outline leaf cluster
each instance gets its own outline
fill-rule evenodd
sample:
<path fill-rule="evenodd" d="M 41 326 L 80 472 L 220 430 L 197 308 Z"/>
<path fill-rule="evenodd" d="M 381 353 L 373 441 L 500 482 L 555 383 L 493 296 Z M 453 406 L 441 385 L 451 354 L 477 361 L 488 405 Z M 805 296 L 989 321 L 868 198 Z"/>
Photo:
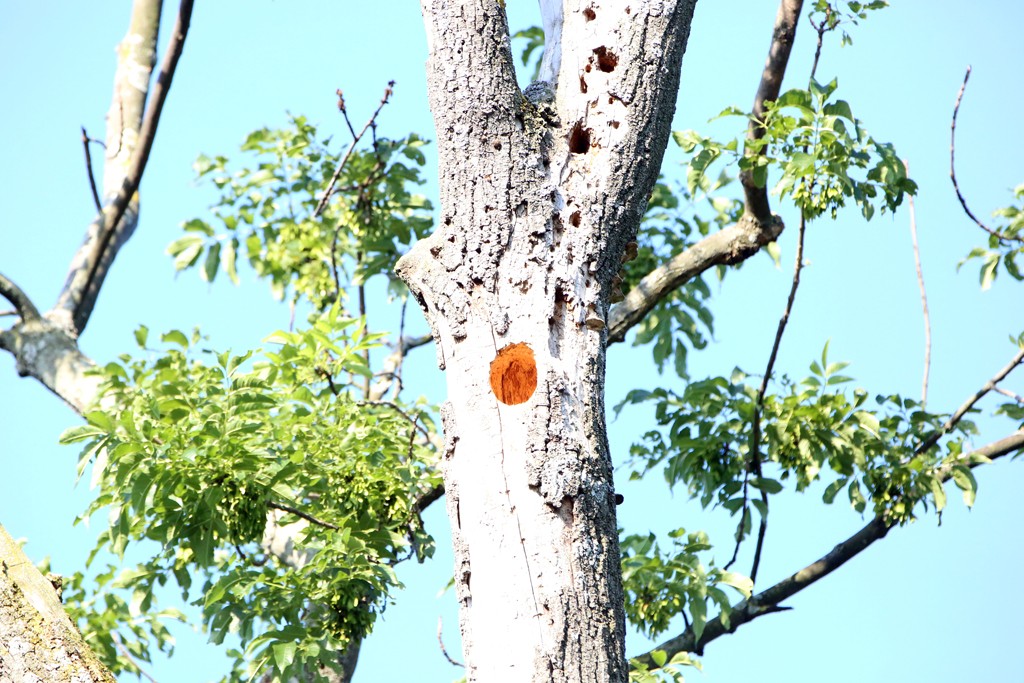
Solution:
<path fill-rule="evenodd" d="M 232 171 L 226 156 L 200 156 L 194 165 L 199 179 L 212 183 L 221 195 L 212 209 L 212 221 L 196 218 L 183 223 L 184 234 L 167 247 L 178 271 L 201 265 L 200 275 L 211 283 L 222 269 L 237 285 L 237 260 L 241 249 L 257 276 L 267 279 L 275 296 L 281 299 L 291 290 L 293 298 L 304 297 L 320 310 L 344 296 L 343 283 L 356 287 L 375 275 L 390 274 L 395 262 L 407 247 L 430 231 L 432 206 L 425 197 L 411 192 L 409 187 L 424 183 L 419 169 L 425 164 L 424 140 L 414 133 L 397 140 L 375 139 L 370 149 L 354 149 L 347 156 L 319 136 L 317 128 L 302 116 L 294 116 L 283 129 L 261 129 L 250 133 L 241 147 L 249 160 L 246 166 Z M 337 167 L 345 159 L 329 204 L 318 217 L 313 214 Z"/>
<path fill-rule="evenodd" d="M 852 507 L 859 512 L 870 511 L 897 525 L 915 519 L 917 505 L 943 510 L 946 498 L 941 486 L 947 471 L 964 493 L 965 503 L 972 505 L 977 485 L 963 457 L 965 439 L 977 430 L 970 420 L 962 420 L 931 447 L 921 448 L 941 433 L 947 416 L 928 412 L 914 400 L 894 395 L 876 395 L 873 406 L 865 390 L 845 388 L 853 380 L 841 373 L 847 364 L 827 362 L 827 344 L 820 360 L 810 364 L 811 374 L 796 383 L 783 376 L 765 396 L 760 408 L 762 429 L 755 443 L 753 425 L 758 389 L 746 374 L 737 369 L 730 378 L 717 377 L 691 382 L 679 393 L 666 389 L 632 391 L 623 403 L 651 403 L 658 428 L 648 432 L 631 449 L 634 479 L 659 468 L 670 487 L 682 486 L 705 507 L 719 505 L 740 518 L 736 536 L 739 540 L 751 532 L 750 506 L 764 514 L 768 514 L 759 494 L 780 494 L 789 482 L 796 491 L 803 491 L 819 480 L 827 482 L 821 498 L 831 504 L 844 489 Z M 770 468 L 775 476 L 760 474 Z"/>
<path fill-rule="evenodd" d="M 203 350 L 198 333 L 168 332 L 157 350 L 148 346 L 148 331 L 141 327 L 135 336 L 147 358 L 124 356 L 102 368 L 104 406 L 86 415 L 87 423 L 64 432 L 63 443 L 83 443 L 80 471 L 93 461 L 98 493 L 85 516 L 106 510 L 110 521 L 89 561 L 102 549 L 123 559 L 127 545 L 152 540 L 157 550 L 134 570 L 120 575 L 116 587 L 132 592 L 135 612 L 147 612 L 155 586 L 174 580 L 184 598 L 199 608 L 212 640 L 221 643 L 230 631 L 240 638 L 255 671 L 268 667 L 281 677 L 333 665 L 332 654 L 366 635 L 397 582 L 392 565 L 412 555 L 422 559 L 432 554 L 433 543 L 422 527 L 415 499 L 437 483 L 431 439 L 436 427 L 427 406 L 362 402 L 354 395 L 351 379 L 368 373 L 361 351 L 379 343 L 379 335 L 367 334 L 360 321 L 339 317 L 337 305 L 307 331 L 273 334 L 274 352 L 235 354 Z M 298 531 L 288 553 L 274 552 L 268 523 Z M 111 630 L 113 624 L 87 624 L 94 634 Z"/>

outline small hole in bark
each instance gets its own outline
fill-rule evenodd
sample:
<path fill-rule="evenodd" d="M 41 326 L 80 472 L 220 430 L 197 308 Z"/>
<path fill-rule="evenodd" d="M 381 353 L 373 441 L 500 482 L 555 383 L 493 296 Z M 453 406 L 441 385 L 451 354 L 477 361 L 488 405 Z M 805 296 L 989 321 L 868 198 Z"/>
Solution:
<path fill-rule="evenodd" d="M 586 82 L 582 74 L 581 75 L 579 80 L 580 82 L 580 87 L 581 93 L 587 93 L 588 89 L 588 87 Z"/>
<path fill-rule="evenodd" d="M 612 72 L 618 64 L 618 57 L 604 46 L 594 49 L 594 54 L 597 59 L 597 64 L 599 69 L 604 72 Z"/>
<path fill-rule="evenodd" d="M 592 70 L 591 64 L 589 62 L 586 66 L 585 64 L 584 70 L 585 72 L 590 73 Z"/>
<path fill-rule="evenodd" d="M 445 216 L 444 221 L 445 226 L 449 226 L 452 224 L 452 220 L 451 216 Z"/>
<path fill-rule="evenodd" d="M 579 211 L 576 211 L 571 214 L 570 219 L 570 224 L 574 227 L 579 227 L 581 220 L 581 215 Z"/>
<path fill-rule="evenodd" d="M 522 404 L 531 397 L 537 386 L 537 369 L 533 351 L 524 343 L 514 343 L 502 349 L 490 365 L 490 382 L 492 390 L 499 401 L 508 405 Z"/>
<path fill-rule="evenodd" d="M 614 128 L 616 129 L 619 128 L 620 123 L 617 121 L 610 121 L 609 124 L 610 125 Z"/>
<path fill-rule="evenodd" d="M 596 19 L 596 12 L 591 8 L 589 7 L 583 10 L 583 14 L 585 18 L 588 22 Z"/>
<path fill-rule="evenodd" d="M 501 142 L 494 142 L 493 145 L 494 149 L 499 151 L 503 148 Z"/>
<path fill-rule="evenodd" d="M 590 130 L 584 128 L 581 122 L 577 122 L 572 128 L 569 139 L 569 148 L 572 153 L 583 154 L 589 150 L 590 144 Z"/>
<path fill-rule="evenodd" d="M 625 9 L 625 13 L 628 15 L 631 14 L 631 9 L 628 5 Z"/>

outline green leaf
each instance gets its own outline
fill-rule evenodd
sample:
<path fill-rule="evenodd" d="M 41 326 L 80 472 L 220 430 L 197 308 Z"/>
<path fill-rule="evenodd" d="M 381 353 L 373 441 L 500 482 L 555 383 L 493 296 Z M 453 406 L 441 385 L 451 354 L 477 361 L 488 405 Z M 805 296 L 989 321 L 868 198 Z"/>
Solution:
<path fill-rule="evenodd" d="M 174 343 L 179 345 L 186 350 L 189 346 L 189 341 L 185 334 L 178 330 L 171 330 L 161 336 L 161 341 L 165 343 Z"/>
<path fill-rule="evenodd" d="M 977 482 L 973 474 L 969 468 L 961 465 L 956 465 L 952 471 L 952 477 L 956 485 L 962 490 L 964 503 L 969 508 L 973 506 L 975 500 L 977 489 Z"/>
<path fill-rule="evenodd" d="M 139 347 L 145 349 L 148 336 L 148 328 L 144 325 L 140 325 L 134 332 L 135 339 Z"/>
<path fill-rule="evenodd" d="M 294 661 L 297 645 L 295 642 L 277 642 L 272 647 L 272 651 L 276 667 L 282 672 Z"/>
<path fill-rule="evenodd" d="M 216 276 L 220 265 L 221 243 L 217 242 L 212 245 L 208 250 L 201 276 L 205 281 L 212 283 Z"/>
<path fill-rule="evenodd" d="M 667 661 L 667 652 L 663 650 L 658 649 L 651 652 L 651 656 L 657 667 L 663 667 Z"/>

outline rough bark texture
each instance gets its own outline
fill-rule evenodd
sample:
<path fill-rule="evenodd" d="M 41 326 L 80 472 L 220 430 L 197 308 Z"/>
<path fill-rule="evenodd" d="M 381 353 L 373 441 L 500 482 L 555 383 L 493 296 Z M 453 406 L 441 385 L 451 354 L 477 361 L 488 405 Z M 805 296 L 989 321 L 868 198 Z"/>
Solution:
<path fill-rule="evenodd" d="M 624 620 L 611 464 L 604 422 L 604 372 L 609 291 L 625 246 L 635 235 L 666 146 L 694 2 L 545 4 L 545 26 L 562 26 L 559 55 L 547 55 L 546 63 L 561 65 L 556 84 L 534 84 L 521 93 L 516 81 L 501 0 L 423 0 L 429 47 L 428 84 L 438 137 L 442 214 L 439 229 L 401 260 L 397 269 L 423 307 L 437 344 L 438 362 L 447 371 L 449 400 L 443 410 L 446 443 L 442 464 L 456 560 L 455 576 L 467 674 L 470 681 L 625 681 Z M 491 362 L 512 343 L 530 347 L 536 368 L 514 364 L 502 377 L 493 378 Z M 522 404 L 500 403 L 492 387 L 524 382 L 536 370 L 536 388 Z"/>
<path fill-rule="evenodd" d="M 0 683 L 59 683 L 64 682 L 85 683 L 114 682 L 114 677 L 98 660 L 86 644 L 63 609 L 54 585 L 41 575 L 4 528 L 0 525 Z"/>

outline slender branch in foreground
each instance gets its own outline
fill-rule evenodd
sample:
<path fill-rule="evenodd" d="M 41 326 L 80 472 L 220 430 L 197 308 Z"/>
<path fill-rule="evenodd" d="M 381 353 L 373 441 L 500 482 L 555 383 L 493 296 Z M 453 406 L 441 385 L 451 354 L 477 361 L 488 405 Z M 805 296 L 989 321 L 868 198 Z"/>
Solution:
<path fill-rule="evenodd" d="M 89 260 L 87 276 L 79 291 L 70 293 L 74 304 L 73 323 L 75 332 L 81 333 L 92 311 L 100 284 L 97 280 L 97 275 L 118 226 L 138 188 L 152 148 L 160 118 L 183 47 L 189 28 L 194 0 L 181 0 L 178 14 L 157 80 L 153 87 L 151 100 L 139 131 L 139 140 L 123 183 L 118 193 L 96 219 L 99 223 L 98 238 Z"/>
<path fill-rule="evenodd" d="M 930 318 L 925 285 L 923 277 L 917 232 L 915 208 L 913 195 L 908 195 L 910 229 L 917 277 L 921 298 L 924 323 L 924 365 L 922 382 L 921 403 L 923 409 L 927 402 L 928 386 L 930 370 L 931 350 L 931 333 Z M 909 174 L 909 165 L 904 161 L 905 167 Z"/>
<path fill-rule="evenodd" d="M 608 345 L 623 341 L 627 332 L 638 323 L 666 296 L 710 268 L 717 265 L 732 265 L 743 261 L 757 253 L 764 246 L 776 240 L 783 230 L 783 222 L 776 216 L 772 216 L 769 225 L 762 225 L 750 216 L 744 215 L 736 224 L 706 237 L 650 272 L 625 295 L 624 300 L 613 306 L 609 314 L 609 327 Z"/>
<path fill-rule="evenodd" d="M 850 537 L 836 545 L 829 553 L 767 589 L 733 606 L 728 617 L 729 627 L 724 626 L 721 615 L 707 622 L 701 637 L 697 639 L 690 628 L 637 658 L 639 662 L 651 668 L 657 668 L 651 653 L 657 650 L 664 651 L 669 659 L 682 651 L 702 655 L 707 644 L 716 639 L 763 615 L 791 609 L 779 604 L 836 570 L 878 540 L 885 537 L 891 528 L 881 517 L 875 517 L 867 525 Z M 1024 449 L 1024 429 L 1007 437 L 991 443 L 961 457 L 960 463 L 973 468 L 983 463 Z M 952 475 L 952 467 L 939 474 L 944 482 Z"/>
<path fill-rule="evenodd" d="M 331 523 L 322 520 L 310 514 L 288 505 L 274 502 L 268 502 L 266 507 L 293 514 L 309 522 L 319 526 L 333 530 L 339 530 L 339 527 Z"/>
<path fill-rule="evenodd" d="M 950 176 L 958 199 L 966 215 L 980 228 L 992 236 L 1003 242 L 1012 241 L 1024 242 L 1024 237 L 1008 236 L 990 228 L 977 218 L 968 206 L 964 197 L 959 187 L 955 171 L 955 139 L 956 125 L 958 113 L 968 80 L 972 70 L 969 65 L 966 70 L 963 82 L 957 96 L 953 113 L 951 125 L 950 160 Z"/>
<path fill-rule="evenodd" d="M 14 306 L 17 313 L 25 322 L 40 319 L 40 313 L 31 300 L 15 283 L 5 276 L 0 273 L 0 295 L 9 301 Z"/>
<path fill-rule="evenodd" d="M 91 155 L 90 144 L 92 140 L 88 135 L 84 125 L 81 129 L 81 138 L 83 146 L 87 176 L 95 207 L 97 212 L 102 212 L 102 204 L 99 195 L 93 170 Z"/>
<path fill-rule="evenodd" d="M 997 384 L 1024 361 L 1024 348 L 1020 348 L 1012 360 L 960 406 L 939 430 L 923 441 L 915 450 L 915 455 L 925 452 L 935 445 L 943 435 L 947 434 L 973 407 L 980 399 L 995 388 Z"/>
<path fill-rule="evenodd" d="M 392 95 L 395 82 L 390 81 L 378 106 L 360 132 L 355 134 L 347 115 L 345 104 L 340 89 L 338 93 L 339 99 L 338 105 L 343 114 L 351 132 L 353 132 L 353 140 L 338 165 L 324 193 L 313 212 L 313 218 L 317 218 L 323 211 L 333 193 L 336 184 L 348 160 L 362 137 L 375 123 L 377 117 Z"/>

